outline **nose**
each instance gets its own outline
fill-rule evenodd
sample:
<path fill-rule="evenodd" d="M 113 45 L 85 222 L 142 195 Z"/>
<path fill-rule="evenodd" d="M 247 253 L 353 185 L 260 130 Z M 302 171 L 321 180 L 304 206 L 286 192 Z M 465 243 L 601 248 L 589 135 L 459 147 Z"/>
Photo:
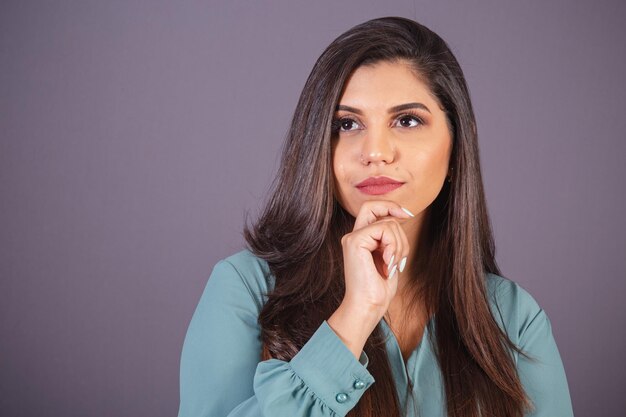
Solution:
<path fill-rule="evenodd" d="M 361 162 L 365 165 L 383 163 L 390 164 L 395 158 L 395 148 L 393 145 L 390 132 L 386 132 L 383 128 L 379 130 L 369 130 L 362 143 Z"/>

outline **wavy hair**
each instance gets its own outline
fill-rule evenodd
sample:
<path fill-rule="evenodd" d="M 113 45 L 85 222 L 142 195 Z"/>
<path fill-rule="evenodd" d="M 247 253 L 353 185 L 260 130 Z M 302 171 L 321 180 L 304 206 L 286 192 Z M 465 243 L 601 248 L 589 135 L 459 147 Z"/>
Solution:
<path fill-rule="evenodd" d="M 408 63 L 417 76 L 426 84 L 445 112 L 453 141 L 450 163 L 454 173 L 428 209 L 424 230 L 428 255 L 419 267 L 420 278 L 410 277 L 415 293 L 414 303 L 423 302 L 429 313 L 434 314 L 435 335 L 431 341 L 443 376 L 448 417 L 493 416 L 521 417 L 531 405 L 517 374 L 512 351 L 524 354 L 497 324 L 490 310 L 485 281 L 486 273 L 501 274 L 495 260 L 495 247 L 487 210 L 481 174 L 476 123 L 468 89 L 461 68 L 445 41 L 426 27 L 412 20 L 398 17 L 385 17 L 367 21 L 352 28 L 335 39 L 318 58 L 303 88 L 284 143 L 279 171 L 273 183 L 267 203 L 254 226 L 244 225 L 244 237 L 250 250 L 268 263 L 276 282 L 259 316 L 263 343 L 262 360 L 273 358 L 289 361 L 309 339 L 315 331 L 340 305 L 345 291 L 341 237 L 352 230 L 355 219 L 339 205 L 335 197 L 332 166 L 333 116 L 347 79 L 359 67 L 385 61 Z M 400 404 L 385 347 L 383 330 L 379 324 L 367 340 L 364 350 L 369 358 L 368 370 L 377 382 L 366 391 L 349 416 L 400 416 L 404 405 Z"/>

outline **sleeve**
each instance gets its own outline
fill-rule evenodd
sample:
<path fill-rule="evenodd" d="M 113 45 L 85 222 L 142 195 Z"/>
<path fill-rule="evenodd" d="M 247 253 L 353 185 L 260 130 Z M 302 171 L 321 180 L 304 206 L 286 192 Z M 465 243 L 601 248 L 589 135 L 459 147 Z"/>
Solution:
<path fill-rule="evenodd" d="M 521 381 L 534 406 L 534 410 L 525 416 L 532 417 L 573 417 L 572 405 L 566 376 L 560 355 L 552 333 L 550 321 L 544 310 L 538 307 L 533 301 L 537 309 L 535 314 L 530 315 L 520 330 L 520 339 L 519 347 L 535 360 L 530 360 L 519 354 L 517 366 Z"/>
<path fill-rule="evenodd" d="M 260 331 L 257 321 L 260 306 L 256 302 L 250 286 L 230 262 L 224 260 L 216 263 L 188 328 L 182 350 L 180 370 L 180 396 L 179 417 L 252 417 L 345 416 L 357 403 L 365 391 L 374 383 L 374 379 L 367 370 L 367 357 L 364 352 L 358 361 L 325 320 L 300 351 L 288 362 L 274 359 L 259 361 L 261 352 Z"/>

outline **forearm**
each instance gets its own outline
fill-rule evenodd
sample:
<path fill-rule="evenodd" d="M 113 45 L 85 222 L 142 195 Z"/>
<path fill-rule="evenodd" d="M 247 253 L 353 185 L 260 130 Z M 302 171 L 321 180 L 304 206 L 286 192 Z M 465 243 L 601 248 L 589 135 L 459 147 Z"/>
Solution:
<path fill-rule="evenodd" d="M 380 314 L 372 309 L 362 308 L 344 302 L 339 307 L 331 316 L 327 321 L 329 325 L 346 346 L 354 355 L 358 360 L 368 338 L 379 322 L 382 317 Z"/>

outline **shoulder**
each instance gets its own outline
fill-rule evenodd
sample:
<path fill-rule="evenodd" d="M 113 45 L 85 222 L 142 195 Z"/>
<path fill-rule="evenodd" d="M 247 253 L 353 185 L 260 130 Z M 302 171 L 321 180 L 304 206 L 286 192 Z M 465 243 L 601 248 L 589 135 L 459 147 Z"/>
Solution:
<path fill-rule="evenodd" d="M 258 257 L 247 249 L 245 249 L 217 261 L 210 276 L 207 285 L 207 289 L 211 289 L 216 292 L 224 291 L 225 288 L 231 291 L 248 292 L 259 310 L 266 300 L 268 292 L 273 285 L 273 278 L 269 266 L 266 261 Z"/>
<path fill-rule="evenodd" d="M 530 293 L 518 284 L 506 278 L 493 274 L 487 274 L 486 280 L 493 316 L 506 333 L 509 338 L 523 353 L 511 349 L 519 378 L 534 407 L 532 415 L 553 416 L 573 416 L 567 380 L 563 365 L 552 331 L 550 320 L 545 312 Z"/>
<path fill-rule="evenodd" d="M 532 295 L 519 284 L 507 278 L 491 273 L 486 273 L 486 285 L 490 306 L 495 319 L 506 332 L 511 340 L 515 343 L 519 341 L 527 327 L 538 317 L 545 314 L 543 310 Z"/>
<path fill-rule="evenodd" d="M 491 303 L 495 303 L 503 307 L 515 307 L 520 309 L 520 312 L 529 312 L 527 313 L 537 312 L 540 308 L 534 297 L 525 289 L 519 284 L 505 277 L 490 273 L 486 273 L 486 286 Z"/>

